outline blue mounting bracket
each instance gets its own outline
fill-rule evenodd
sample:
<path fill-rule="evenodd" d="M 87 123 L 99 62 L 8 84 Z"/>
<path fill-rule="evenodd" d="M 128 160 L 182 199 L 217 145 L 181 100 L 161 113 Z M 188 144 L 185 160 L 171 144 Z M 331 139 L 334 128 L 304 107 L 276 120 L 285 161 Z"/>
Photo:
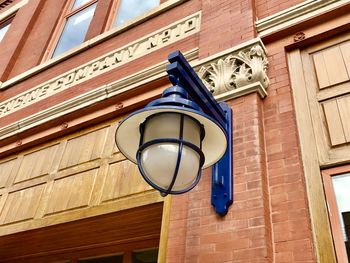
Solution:
<path fill-rule="evenodd" d="M 226 132 L 227 138 L 227 148 L 225 153 L 221 159 L 217 163 L 213 165 L 212 176 L 212 190 L 211 203 L 218 214 L 222 216 L 226 215 L 229 207 L 233 202 L 233 176 L 232 125 L 232 110 L 227 104 L 223 102 L 219 104 L 215 99 L 211 93 L 206 87 L 180 51 L 175 51 L 169 55 L 168 59 L 170 63 L 167 67 L 167 74 L 168 72 L 170 82 L 174 85 L 178 85 L 184 88 L 188 93 L 192 100 L 198 104 L 202 111 L 217 121 Z"/>

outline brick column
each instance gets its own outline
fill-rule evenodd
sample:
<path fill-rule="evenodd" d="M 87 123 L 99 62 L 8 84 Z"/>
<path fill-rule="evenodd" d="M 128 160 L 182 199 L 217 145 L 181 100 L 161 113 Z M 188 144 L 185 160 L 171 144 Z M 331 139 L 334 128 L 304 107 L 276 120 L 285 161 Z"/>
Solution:
<path fill-rule="evenodd" d="M 272 262 L 271 226 L 268 195 L 268 190 L 266 176 L 262 100 L 258 94 L 252 93 L 228 102 L 234 112 L 234 203 L 225 217 L 218 216 L 210 205 L 211 178 L 211 170 L 207 169 L 203 174 L 202 179 L 197 187 L 188 193 L 182 198 L 174 198 L 169 233 L 168 262 L 208 263 L 213 262 Z"/>
<path fill-rule="evenodd" d="M 250 0 L 224 0 L 208 1 L 202 1 L 202 28 L 200 32 L 199 45 L 199 57 L 204 58 L 254 38 L 256 35 L 254 21 L 255 23 L 255 12 L 254 1 Z"/>

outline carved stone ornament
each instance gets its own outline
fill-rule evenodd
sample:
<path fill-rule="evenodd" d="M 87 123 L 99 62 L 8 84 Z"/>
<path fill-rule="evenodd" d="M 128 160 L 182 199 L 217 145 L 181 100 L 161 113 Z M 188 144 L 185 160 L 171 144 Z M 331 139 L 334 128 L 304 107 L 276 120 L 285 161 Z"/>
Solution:
<path fill-rule="evenodd" d="M 263 48 L 259 45 L 253 45 L 250 49 L 231 54 L 201 67 L 198 73 L 204 83 L 213 94 L 214 95 L 218 95 L 232 91 L 256 83 L 260 83 L 265 90 L 269 84 L 269 80 L 266 73 L 268 62 Z"/>

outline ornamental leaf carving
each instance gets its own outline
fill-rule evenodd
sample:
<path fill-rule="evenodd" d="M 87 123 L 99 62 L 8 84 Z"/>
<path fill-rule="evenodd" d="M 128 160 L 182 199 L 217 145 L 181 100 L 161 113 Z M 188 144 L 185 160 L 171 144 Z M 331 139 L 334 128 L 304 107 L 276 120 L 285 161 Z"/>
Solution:
<path fill-rule="evenodd" d="M 236 54 L 230 54 L 225 58 L 221 58 L 214 62 L 201 67 L 198 73 L 204 83 L 214 95 L 221 94 L 259 81 L 263 87 L 268 88 L 269 80 L 266 73 L 268 62 L 263 48 L 259 45 L 255 45 L 247 51 L 241 51 Z"/>

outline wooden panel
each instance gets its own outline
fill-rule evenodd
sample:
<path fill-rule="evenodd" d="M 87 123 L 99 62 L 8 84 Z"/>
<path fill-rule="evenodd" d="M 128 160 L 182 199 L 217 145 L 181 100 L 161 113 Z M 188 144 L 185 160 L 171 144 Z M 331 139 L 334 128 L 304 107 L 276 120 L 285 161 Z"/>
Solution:
<path fill-rule="evenodd" d="M 318 143 L 316 133 L 314 118 L 319 114 L 318 109 L 318 102 L 315 100 L 310 101 L 311 95 L 316 93 L 317 81 L 314 74 L 305 74 L 305 72 L 310 73 L 312 64 L 309 54 L 301 54 L 299 50 L 295 50 L 288 53 L 288 63 L 290 74 L 293 98 L 296 112 L 296 119 L 298 127 L 298 132 L 300 143 L 301 155 L 303 164 L 304 176 L 307 189 L 308 202 L 311 220 L 312 229 L 314 234 L 315 253 L 317 256 L 317 262 L 323 263 L 336 262 L 333 245 L 330 226 L 329 224 L 323 186 L 321 178 L 319 165 L 320 161 L 320 156 L 318 153 Z M 322 127 L 318 130 L 322 131 Z"/>
<path fill-rule="evenodd" d="M 340 47 L 337 45 L 318 52 L 314 54 L 313 59 L 314 57 L 314 63 L 319 84 L 320 89 L 349 80 L 349 78 Z"/>
<path fill-rule="evenodd" d="M 346 141 L 344 132 L 340 115 L 338 108 L 337 101 L 334 100 L 323 103 L 323 106 L 326 118 L 327 124 L 332 146 L 334 146 L 345 143 Z"/>
<path fill-rule="evenodd" d="M 138 170 L 137 166 L 129 161 L 125 160 L 124 161 L 113 163 L 109 165 L 107 177 L 104 186 L 102 198 L 103 202 L 130 195 L 131 194 L 145 191 L 151 189 L 151 188 L 143 179 Z"/>
<path fill-rule="evenodd" d="M 134 207 L 163 201 L 162 197 L 145 183 L 139 174 L 136 166 L 128 163 L 115 147 L 114 140 L 114 135 L 116 127 L 116 120 L 67 136 L 26 151 L 17 154 L 9 159 L 0 161 L 0 236 L 56 224 L 68 222 L 79 219 L 127 209 Z"/>
<path fill-rule="evenodd" d="M 314 54 L 313 58 L 316 71 L 316 73 L 320 89 L 327 87 L 331 84 L 330 83 L 327 72 L 326 67 L 326 63 L 322 52 L 320 52 L 315 54 Z"/>
<path fill-rule="evenodd" d="M 54 157 L 58 147 L 58 144 L 56 144 L 28 154 L 24 155 L 21 165 L 16 177 L 15 182 L 16 183 L 29 180 L 35 178 L 48 174 L 51 169 L 53 163 Z"/>
<path fill-rule="evenodd" d="M 346 96 L 348 97 L 344 97 L 337 100 L 338 106 L 339 111 L 342 124 L 345 136 L 346 142 L 350 142 L 350 96 Z"/>
<path fill-rule="evenodd" d="M 340 47 L 343 59 L 349 76 L 350 76 L 350 42 L 348 42 L 350 41 L 346 42 L 340 45 Z"/>
<path fill-rule="evenodd" d="M 10 176 L 15 163 L 16 159 L 11 159 L 13 160 L 10 160 L 0 163 L 0 189 L 5 187 L 8 180 Z"/>
<path fill-rule="evenodd" d="M 49 200 L 47 205 L 46 214 L 50 214 L 62 211 L 64 211 L 76 208 L 85 207 L 89 205 L 89 203 L 96 175 L 98 170 L 94 168 L 94 170 L 87 171 L 80 174 L 62 178 L 55 181 L 52 188 Z"/>
<path fill-rule="evenodd" d="M 39 185 L 37 186 L 25 189 L 15 192 L 9 194 L 4 206 L 4 208 L 1 214 L 0 219 L 1 224 L 5 224 L 34 218 L 34 216 L 38 207 L 39 201 L 45 185 Z"/>
<path fill-rule="evenodd" d="M 62 169 L 102 157 L 103 149 L 106 140 L 107 130 L 109 128 L 104 128 L 68 140 L 59 168 Z"/>

